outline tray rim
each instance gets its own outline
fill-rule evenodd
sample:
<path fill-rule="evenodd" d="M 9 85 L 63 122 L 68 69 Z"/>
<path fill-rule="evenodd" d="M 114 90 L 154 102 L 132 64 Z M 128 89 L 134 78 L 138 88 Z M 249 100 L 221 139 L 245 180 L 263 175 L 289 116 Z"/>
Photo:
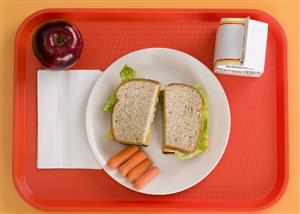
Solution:
<path fill-rule="evenodd" d="M 12 172 L 13 183 L 17 191 L 23 200 L 32 206 L 39 209 L 57 211 L 86 211 L 90 210 L 113 211 L 130 211 L 142 208 L 153 211 L 197 211 L 201 210 L 218 211 L 256 211 L 268 208 L 276 203 L 283 195 L 287 187 L 289 178 L 288 129 L 288 92 L 287 77 L 288 73 L 287 62 L 287 39 L 284 30 L 278 21 L 272 16 L 265 11 L 254 9 L 229 9 L 179 8 L 174 9 L 168 8 L 80 8 L 48 8 L 34 12 L 23 20 L 18 29 L 15 36 L 14 47 L 14 64 L 13 109 L 13 158 L 12 163 L 13 167 Z M 72 13 L 77 12 L 88 12 L 86 11 L 102 13 L 118 13 L 122 12 L 151 13 L 199 13 L 203 12 L 222 13 L 238 13 L 243 12 L 251 14 L 258 14 L 271 21 L 277 35 L 280 39 L 283 52 L 282 68 L 284 69 L 283 78 L 283 90 L 284 126 L 283 132 L 284 138 L 284 150 L 283 154 L 285 158 L 284 167 L 284 175 L 280 182 L 277 178 L 275 183 L 270 192 L 260 200 L 254 203 L 250 202 L 247 206 L 235 202 L 231 203 L 218 201 L 219 202 L 200 203 L 194 202 L 187 208 L 185 203 L 181 204 L 177 203 L 175 207 L 173 202 L 161 202 L 165 206 L 161 207 L 159 201 L 143 201 L 141 204 L 133 202 L 132 203 L 120 201 L 106 202 L 93 201 L 84 205 L 76 205 L 76 201 L 64 201 L 67 205 L 61 202 L 51 206 L 52 201 L 35 196 L 26 182 L 26 179 L 19 164 L 20 157 L 16 157 L 15 152 L 25 146 L 21 144 L 16 145 L 20 136 L 18 124 L 19 115 L 18 114 L 18 101 L 19 95 L 17 91 L 17 85 L 18 81 L 17 76 L 17 71 L 19 66 L 17 62 L 18 46 L 22 34 L 29 22 L 43 15 L 51 13 L 60 12 Z M 111 208 L 117 202 L 121 206 Z M 256 204 L 256 206 L 251 206 L 250 204 Z"/>

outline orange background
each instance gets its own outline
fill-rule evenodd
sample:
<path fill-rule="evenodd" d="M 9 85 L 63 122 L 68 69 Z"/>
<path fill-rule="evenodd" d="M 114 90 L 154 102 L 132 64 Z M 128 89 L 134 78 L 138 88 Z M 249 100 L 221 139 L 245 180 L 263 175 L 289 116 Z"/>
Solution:
<path fill-rule="evenodd" d="M 1 196 L 0 213 L 41 213 L 41 211 L 31 207 L 22 200 L 14 188 L 12 181 L 12 120 L 13 56 L 13 43 L 16 31 L 22 20 L 34 12 L 38 10 L 46 8 L 71 7 L 93 7 L 142 8 L 240 8 L 259 9 L 269 13 L 279 21 L 285 30 L 288 40 L 288 78 L 289 100 L 289 125 L 290 175 L 288 187 L 282 198 L 273 206 L 258 213 L 299 213 L 299 145 L 300 140 L 299 135 L 299 114 L 300 110 L 299 105 L 299 94 L 300 90 L 299 71 L 299 1 L 259 1 L 255 0 L 225 1 L 202 1 L 198 0 L 178 1 L 179 0 L 149 1 L 138 0 L 132 1 L 101 1 L 89 0 L 85 1 L 49 0 L 40 1 L 36 0 L 1 0 L 1 8 L 0 12 L 1 18 L 0 26 L 1 34 L 1 41 L 0 45 L 1 49 L 1 97 L 1 151 L 0 155 L 1 161 L 1 188 L 0 186 Z"/>

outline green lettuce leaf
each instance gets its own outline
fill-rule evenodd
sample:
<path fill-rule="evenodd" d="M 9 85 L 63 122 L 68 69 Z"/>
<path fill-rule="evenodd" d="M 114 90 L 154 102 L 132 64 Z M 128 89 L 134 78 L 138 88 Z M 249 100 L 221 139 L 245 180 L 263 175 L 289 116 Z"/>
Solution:
<path fill-rule="evenodd" d="M 113 94 L 109 96 L 108 100 L 106 102 L 103 106 L 103 110 L 105 111 L 112 112 L 114 106 L 117 101 L 117 96 L 115 91 Z"/>
<path fill-rule="evenodd" d="M 137 78 L 136 77 L 136 71 L 132 68 L 130 67 L 126 64 L 120 72 L 120 76 L 122 81 L 127 81 L 133 79 Z"/>
<path fill-rule="evenodd" d="M 207 108 L 208 110 L 207 101 L 207 96 L 206 94 L 200 85 L 193 86 L 200 94 L 202 98 L 202 103 L 203 101 L 201 112 L 201 134 L 199 138 L 199 141 L 194 152 L 190 153 L 187 153 L 175 152 L 176 158 L 180 160 L 184 160 L 189 159 L 203 152 L 207 149 L 208 133 L 208 113 Z"/>
<path fill-rule="evenodd" d="M 121 74 L 120 75 L 122 82 L 137 78 L 136 77 L 136 72 L 133 68 L 129 67 L 126 63 L 126 65 L 124 65 L 122 69 L 119 74 Z M 102 109 L 105 111 L 112 112 L 113 108 L 116 103 L 118 99 L 117 98 L 116 91 L 114 91 L 112 95 L 110 95 L 108 99 L 104 105 L 103 105 Z"/>

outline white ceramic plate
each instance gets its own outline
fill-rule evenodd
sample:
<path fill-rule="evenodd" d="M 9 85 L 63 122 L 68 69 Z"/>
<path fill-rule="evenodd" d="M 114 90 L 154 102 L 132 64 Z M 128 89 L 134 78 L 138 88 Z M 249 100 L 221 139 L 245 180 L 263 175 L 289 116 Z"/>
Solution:
<path fill-rule="evenodd" d="M 210 70 L 203 64 L 193 57 L 187 54 L 176 50 L 163 48 L 149 48 L 136 51 L 126 55 L 117 60 L 105 70 L 92 89 L 88 102 L 86 116 L 86 126 L 89 143 L 95 156 L 106 172 L 114 179 L 122 185 L 133 190 L 146 194 L 161 195 L 170 194 L 182 191 L 191 187 L 205 178 L 214 168 L 220 160 L 223 154 L 227 144 L 230 130 L 230 111 L 227 99 L 222 86 Z M 101 108 L 108 98 L 120 83 L 119 73 L 125 63 L 132 67 L 137 71 L 138 77 L 156 80 L 161 82 L 162 89 L 167 84 L 177 82 L 185 83 L 192 85 L 201 84 L 207 93 L 208 99 L 209 135 L 208 150 L 200 155 L 185 161 L 177 160 L 174 155 L 168 154 L 163 154 L 161 150 L 162 144 L 162 132 L 161 113 L 158 107 L 152 129 L 150 143 L 148 147 L 143 148 L 148 154 L 155 164 L 161 170 L 160 174 L 141 190 L 134 189 L 133 185 L 120 176 L 116 171 L 108 169 L 104 164 L 114 155 L 125 147 L 117 142 L 108 139 L 108 134 L 110 127 L 110 113 L 102 111 Z"/>

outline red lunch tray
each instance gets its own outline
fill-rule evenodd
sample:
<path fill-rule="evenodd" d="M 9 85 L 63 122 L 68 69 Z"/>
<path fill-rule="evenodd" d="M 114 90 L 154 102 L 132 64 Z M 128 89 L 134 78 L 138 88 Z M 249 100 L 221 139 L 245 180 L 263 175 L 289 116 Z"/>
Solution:
<path fill-rule="evenodd" d="M 162 9 L 47 9 L 33 14 L 24 21 L 17 32 L 15 43 L 14 94 L 13 158 L 13 179 L 17 190 L 25 201 L 35 207 L 50 210 L 127 210 L 146 211 L 249 210 L 256 210 L 268 207 L 275 203 L 283 193 L 288 181 L 288 134 L 287 81 L 287 43 L 282 27 L 269 15 L 258 10 Z M 269 29 L 265 72 L 261 78 L 250 78 L 222 75 L 216 75 L 223 86 L 229 101 L 231 112 L 231 129 L 229 143 L 219 164 L 204 180 L 188 190 L 175 194 L 163 196 L 151 196 L 132 191 L 118 184 L 103 171 L 99 170 L 56 169 L 38 170 L 36 166 L 37 160 L 37 71 L 42 66 L 34 56 L 31 46 L 31 39 L 34 29 L 46 20 L 53 19 L 66 19 L 75 23 L 83 35 L 85 44 L 81 57 L 73 69 L 99 69 L 103 70 L 120 57 L 135 50 L 152 47 L 164 47 L 176 49 L 187 53 L 195 57 L 212 69 L 216 30 L 221 17 L 247 17 L 269 23 Z"/>

